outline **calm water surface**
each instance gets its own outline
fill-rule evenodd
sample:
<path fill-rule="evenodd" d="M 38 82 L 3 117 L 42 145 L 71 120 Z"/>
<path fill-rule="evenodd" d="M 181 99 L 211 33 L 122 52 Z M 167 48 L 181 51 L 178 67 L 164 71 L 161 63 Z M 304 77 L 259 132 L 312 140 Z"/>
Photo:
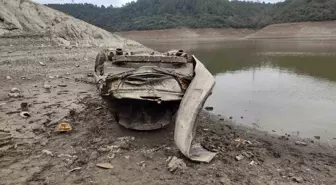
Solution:
<path fill-rule="evenodd" d="M 142 42 L 148 46 L 162 52 L 172 49 L 182 49 L 197 56 L 216 77 L 216 85 L 212 94 L 206 104 L 214 107 L 214 112 L 231 118 L 238 123 L 255 127 L 280 134 L 286 133 L 303 137 L 312 138 L 319 135 L 325 141 L 336 143 L 336 42 L 263 40 L 253 41 L 243 41 L 181 42 L 177 41 L 165 42 Z"/>

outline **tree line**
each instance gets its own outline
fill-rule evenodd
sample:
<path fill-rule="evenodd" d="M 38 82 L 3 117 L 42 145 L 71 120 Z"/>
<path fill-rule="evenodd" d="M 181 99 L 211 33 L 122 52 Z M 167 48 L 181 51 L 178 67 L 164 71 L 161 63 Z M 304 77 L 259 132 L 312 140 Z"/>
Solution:
<path fill-rule="evenodd" d="M 138 0 L 135 2 L 128 3 L 121 7 L 106 6 L 98 6 L 90 4 L 48 4 L 48 6 L 107 30 L 112 31 L 141 30 L 163 29 L 187 27 L 192 28 L 225 28 L 229 27 L 236 28 L 259 28 L 276 23 L 311 21 L 317 21 L 336 20 L 336 0 L 288 0 L 275 4 L 244 1 L 230 0 Z"/>

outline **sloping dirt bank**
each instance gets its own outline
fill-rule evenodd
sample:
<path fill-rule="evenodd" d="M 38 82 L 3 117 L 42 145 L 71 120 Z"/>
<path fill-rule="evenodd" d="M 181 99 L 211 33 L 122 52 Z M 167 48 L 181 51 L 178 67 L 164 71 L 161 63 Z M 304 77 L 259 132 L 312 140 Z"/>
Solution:
<path fill-rule="evenodd" d="M 185 28 L 181 29 L 177 29 L 155 30 L 137 31 L 119 32 L 115 33 L 123 37 L 141 42 L 141 41 L 146 40 L 216 40 L 220 39 L 225 40 L 230 40 L 241 39 L 255 32 L 255 30 L 247 29 L 220 28 L 206 28 L 194 29 Z"/>
<path fill-rule="evenodd" d="M 247 36 L 248 39 L 286 39 L 286 38 L 290 39 L 321 40 L 325 40 L 336 39 L 336 21 L 326 21 L 324 22 L 306 22 L 294 23 L 276 24 L 268 26 L 251 35 Z"/>
<path fill-rule="evenodd" d="M 66 46 L 54 39 L 52 35 L 48 37 L 36 35 L 27 36 L 24 28 L 19 35 L 0 37 L 0 185 L 81 184 L 85 185 L 136 184 L 258 184 L 336 184 L 336 159 L 335 148 L 319 142 L 286 136 L 275 136 L 249 128 L 238 126 L 229 121 L 225 117 L 212 115 L 206 112 L 201 113 L 198 120 L 197 138 L 205 148 L 219 153 L 209 165 L 190 162 L 180 154 L 173 141 L 174 124 L 156 132 L 136 132 L 120 127 L 113 118 L 110 108 L 99 96 L 93 81 L 92 72 L 96 55 L 101 49 L 94 44 L 84 47 L 80 44 L 73 44 Z M 114 46 L 121 45 L 126 50 L 135 50 L 141 52 L 150 50 L 134 42 L 119 38 L 111 41 Z M 69 122 L 74 130 L 68 133 L 55 132 L 57 124 L 64 121 Z M 182 162 L 175 168 L 167 168 L 167 159 L 172 156 L 181 158 Z M 100 163 L 109 163 L 111 169 L 96 167 Z M 30 111 L 30 117 L 19 115 L 23 109 Z M 70 39 L 72 43 L 80 43 L 80 39 Z M 124 44 L 123 41 L 135 44 Z M 29 2 L 24 0 L 19 3 Z"/>

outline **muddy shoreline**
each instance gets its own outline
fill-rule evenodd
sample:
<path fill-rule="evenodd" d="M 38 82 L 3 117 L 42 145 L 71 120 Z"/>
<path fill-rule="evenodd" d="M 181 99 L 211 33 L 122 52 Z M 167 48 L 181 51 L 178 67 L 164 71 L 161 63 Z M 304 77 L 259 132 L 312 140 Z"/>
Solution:
<path fill-rule="evenodd" d="M 213 41 L 226 40 L 262 39 L 301 40 L 336 40 L 336 34 L 335 30 L 336 26 L 336 21 L 323 21 L 321 22 L 308 22 L 290 23 L 278 24 L 270 25 L 266 27 L 259 30 L 249 29 L 220 28 L 201 28 L 197 29 L 185 28 L 176 29 L 154 30 L 137 31 L 117 32 L 117 34 L 123 37 L 142 42 L 144 41 L 149 42 L 155 40 L 173 41 L 182 40 L 190 41 L 188 40 L 201 41 L 209 40 Z"/>
<path fill-rule="evenodd" d="M 205 111 L 201 112 L 198 120 L 197 139 L 205 148 L 218 153 L 214 160 L 209 164 L 194 163 L 186 159 L 178 150 L 173 141 L 174 125 L 169 126 L 162 130 L 151 132 L 136 132 L 125 129 L 116 123 L 106 103 L 99 97 L 91 75 L 95 57 L 100 49 L 94 47 L 88 48 L 55 46 L 44 42 L 32 42 L 20 37 L 18 40 L 2 39 L 0 57 L 0 73 L 2 90 L 0 94 L 0 131 L 2 135 L 9 134 L 14 138 L 0 147 L 0 168 L 1 184 L 145 184 L 290 184 L 336 184 L 336 160 L 335 147 L 308 139 L 295 138 L 291 136 L 279 136 L 234 124 L 224 116 L 217 116 Z M 173 156 L 181 158 L 187 167 L 169 172 L 166 160 Z M 54 131 L 59 121 L 67 121 L 73 126 L 73 132 L 61 134 Z M 23 101 L 28 103 L 31 117 L 27 118 L 20 117 L 20 105 Z M 23 96 L 15 98 L 7 96 L 12 88 L 18 88 Z M 99 163 L 108 163 L 113 165 L 113 169 L 103 169 L 95 166 Z M 46 85 L 50 85 L 50 91 L 46 91 Z M 13 43 L 23 43 L 17 46 Z"/>

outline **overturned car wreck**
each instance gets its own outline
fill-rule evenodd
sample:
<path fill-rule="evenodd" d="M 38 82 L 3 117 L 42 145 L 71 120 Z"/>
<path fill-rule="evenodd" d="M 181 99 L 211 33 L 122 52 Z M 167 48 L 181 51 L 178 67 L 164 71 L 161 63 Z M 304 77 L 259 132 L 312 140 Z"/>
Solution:
<path fill-rule="evenodd" d="M 183 154 L 191 160 L 203 162 L 210 162 L 216 154 L 206 150 L 199 144 L 194 144 L 193 142 L 196 126 L 196 119 L 204 104 L 211 92 L 215 82 L 213 77 L 198 59 L 194 56 L 190 56 L 181 50 L 175 51 L 170 51 L 164 54 L 137 54 L 125 52 L 121 49 L 113 50 L 105 49 L 97 55 L 95 66 L 95 76 L 99 91 L 101 96 L 109 102 L 113 108 L 115 117 L 118 123 L 127 128 L 137 130 L 152 130 L 159 129 L 175 121 L 175 130 L 174 139 L 177 146 Z"/>

